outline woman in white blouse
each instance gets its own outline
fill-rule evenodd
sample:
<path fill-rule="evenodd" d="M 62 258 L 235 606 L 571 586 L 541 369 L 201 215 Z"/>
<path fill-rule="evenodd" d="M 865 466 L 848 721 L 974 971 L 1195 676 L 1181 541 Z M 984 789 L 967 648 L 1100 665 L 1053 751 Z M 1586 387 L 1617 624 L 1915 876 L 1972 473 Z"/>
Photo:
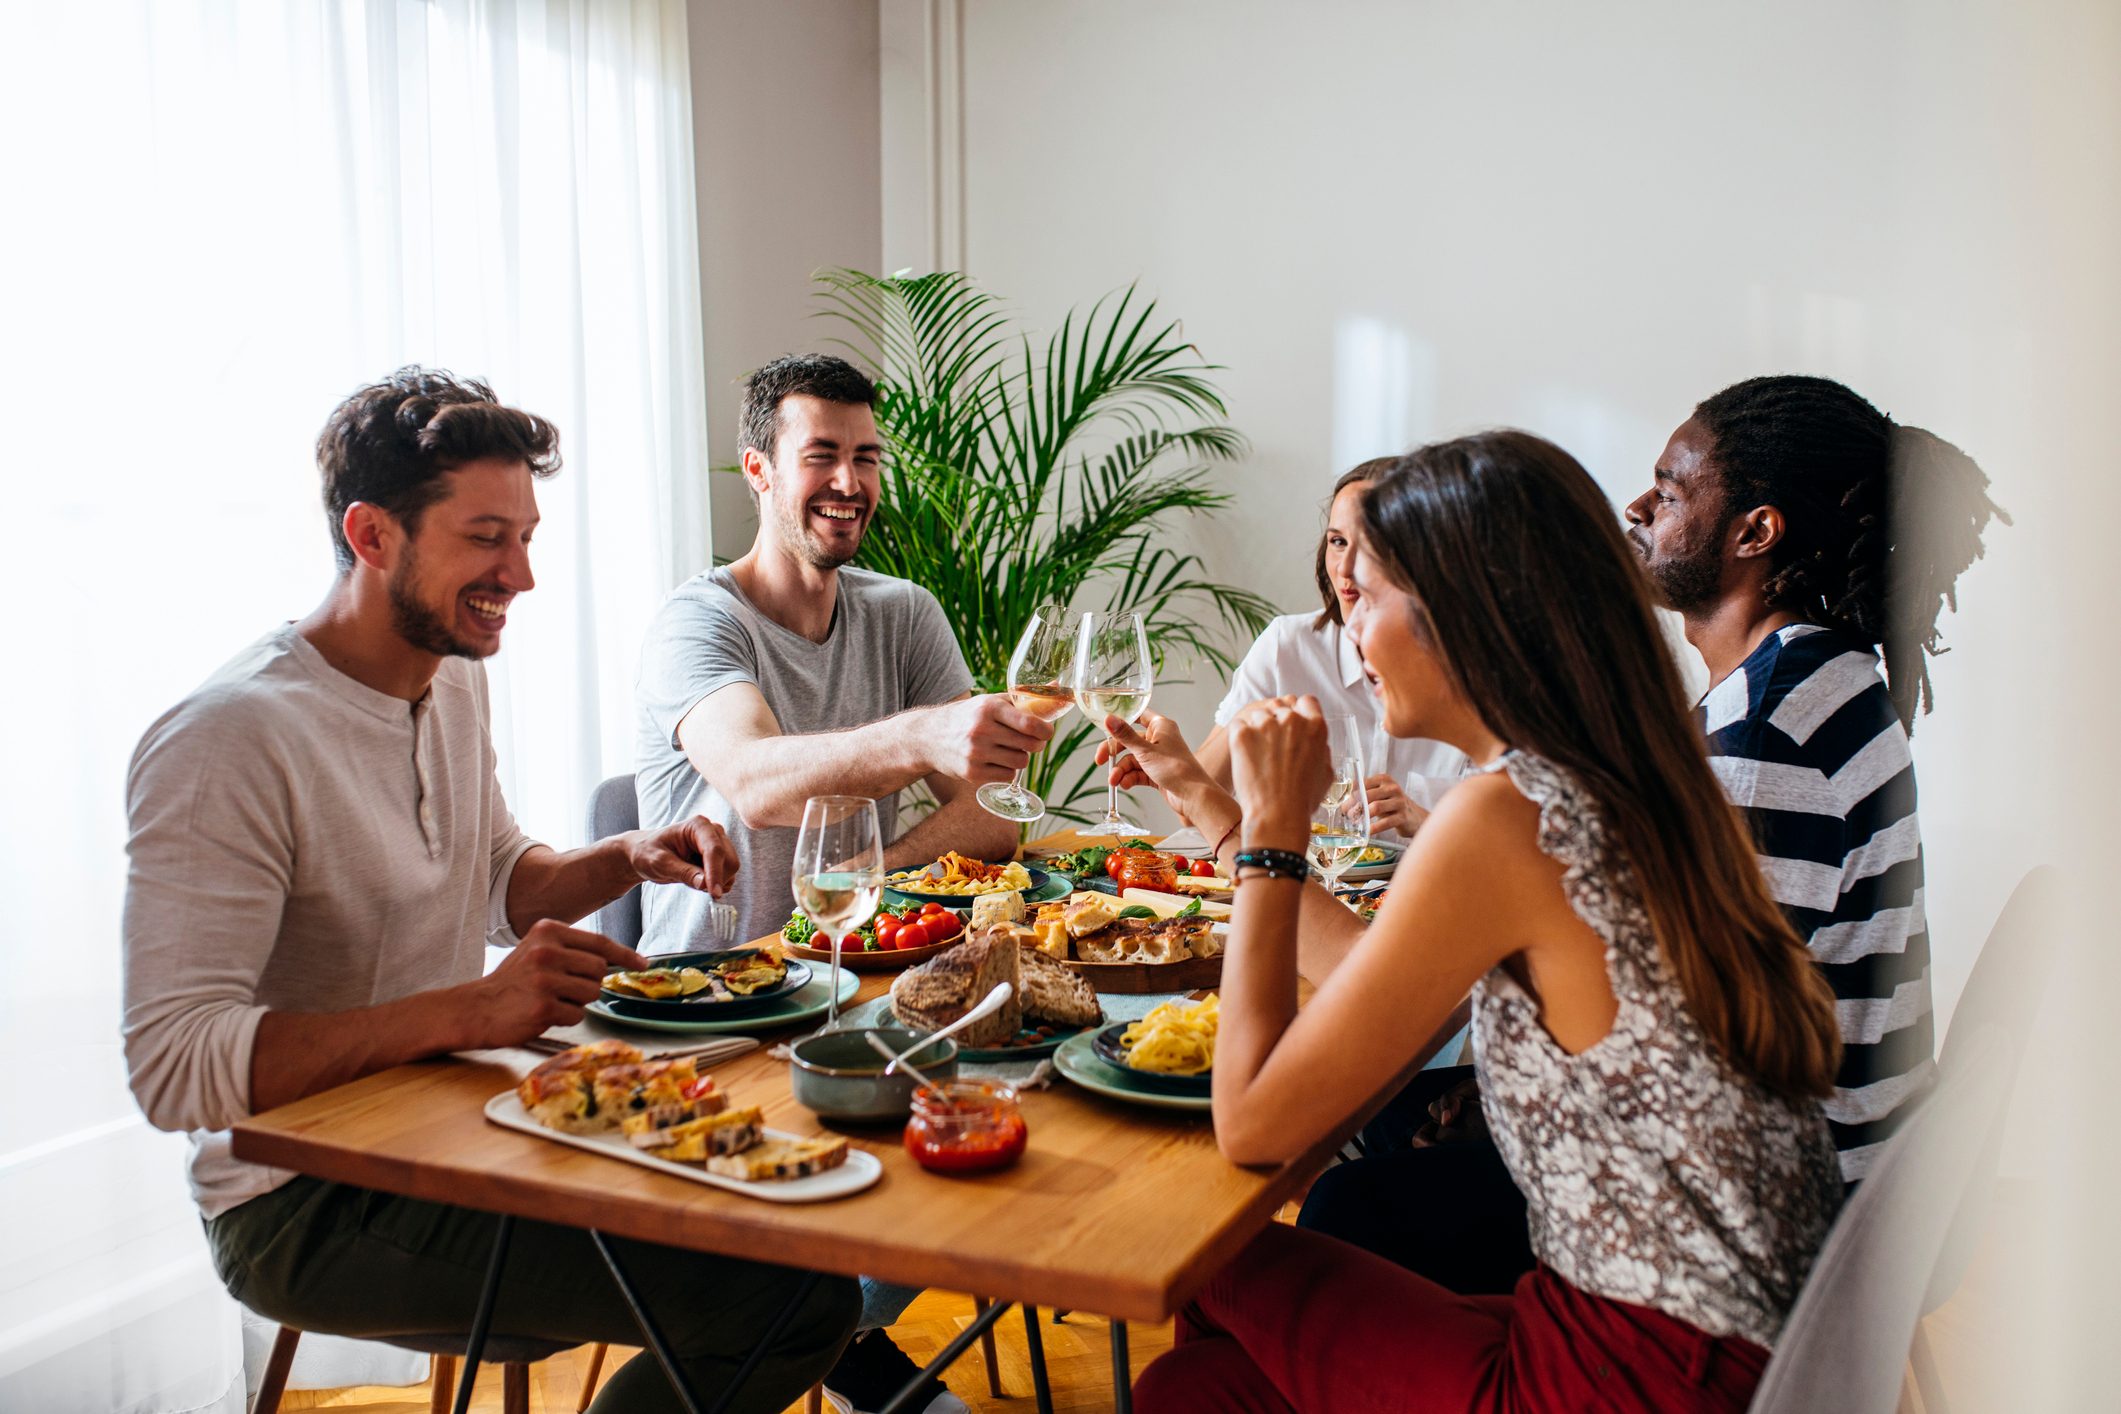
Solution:
<path fill-rule="evenodd" d="M 1323 606 L 1321 612 L 1279 616 L 1271 621 L 1243 658 L 1215 717 L 1216 727 L 1198 752 L 1200 761 L 1226 790 L 1232 784 L 1226 730 L 1232 719 L 1252 702 L 1287 696 L 1314 695 L 1325 713 L 1351 715 L 1364 756 L 1373 835 L 1385 838 L 1408 838 L 1451 786 L 1467 772 L 1469 763 L 1464 753 L 1438 740 L 1393 738 L 1384 731 L 1379 702 L 1352 637 L 1345 630 L 1347 614 L 1359 596 L 1350 569 L 1352 546 L 1361 518 L 1361 498 L 1368 483 L 1396 463 L 1396 457 L 1368 460 L 1343 474 L 1334 485 L 1325 529 L 1316 552 L 1315 575 Z"/>

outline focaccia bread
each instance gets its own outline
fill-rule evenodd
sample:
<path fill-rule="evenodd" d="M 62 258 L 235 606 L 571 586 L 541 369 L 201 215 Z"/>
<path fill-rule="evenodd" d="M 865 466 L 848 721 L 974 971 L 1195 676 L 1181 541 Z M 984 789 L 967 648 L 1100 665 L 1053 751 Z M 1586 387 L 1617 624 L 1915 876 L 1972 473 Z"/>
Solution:
<path fill-rule="evenodd" d="M 891 986 L 892 1010 L 902 1023 L 917 1029 L 936 1030 L 959 1020 L 1000 982 L 1012 983 L 1012 993 L 1000 1008 L 956 1035 L 960 1044 L 967 1047 L 996 1046 L 1014 1037 L 1022 1027 L 1023 1007 L 1018 945 L 1006 931 L 989 930 L 901 973 Z"/>
<path fill-rule="evenodd" d="M 1063 907 L 1062 920 L 1069 937 L 1078 939 L 1101 930 L 1116 920 L 1123 906 L 1119 901 L 1106 894 L 1086 892 L 1075 895 Z"/>
<path fill-rule="evenodd" d="M 549 1128 L 569 1133 L 591 1133 L 611 1127 L 597 1115 L 591 1075 L 581 1071 L 565 1070 L 558 1072 L 534 1072 L 520 1083 L 516 1093 L 524 1108 L 535 1121 Z"/>
<path fill-rule="evenodd" d="M 1075 938 L 1076 954 L 1081 961 L 1099 963 L 1169 963 L 1205 955 L 1194 946 L 1197 941 L 1204 946 L 1213 945 L 1211 923 L 1199 917 L 1160 919 L 1119 919 L 1092 936 Z"/>
<path fill-rule="evenodd" d="M 680 1162 L 697 1162 L 746 1150 L 759 1141 L 763 1115 L 759 1107 L 747 1107 L 686 1121 L 663 1129 L 628 1132 L 629 1142 L 657 1157 Z"/>
<path fill-rule="evenodd" d="M 689 1121 L 720 1114 L 728 1108 L 727 1096 L 711 1088 L 712 1081 L 703 1081 L 709 1088 L 703 1092 L 696 1085 L 689 1093 L 689 1098 L 678 1102 L 659 1104 L 638 1112 L 626 1114 L 620 1119 L 620 1127 L 629 1137 L 674 1127 Z"/>
<path fill-rule="evenodd" d="M 794 1179 L 826 1171 L 844 1164 L 850 1150 L 845 1137 L 823 1136 L 804 1140 L 767 1140 L 731 1156 L 707 1158 L 706 1167 L 710 1172 L 733 1178 L 752 1181 Z"/>
<path fill-rule="evenodd" d="M 610 1124 L 616 1125 L 624 1115 L 644 1111 L 656 1106 L 680 1103 L 686 1098 L 686 1089 L 698 1079 L 695 1061 L 689 1057 L 604 1068 L 594 1076 L 594 1093 L 597 1110 L 611 1114 Z"/>
<path fill-rule="evenodd" d="M 610 1067 L 641 1063 L 642 1051 L 622 1041 L 608 1040 L 568 1049 L 535 1067 L 517 1087 L 517 1096 L 527 1112 L 541 1124 L 568 1132 L 586 1133 L 609 1127 L 612 1122 L 599 1117 L 593 1086 L 594 1075 Z"/>

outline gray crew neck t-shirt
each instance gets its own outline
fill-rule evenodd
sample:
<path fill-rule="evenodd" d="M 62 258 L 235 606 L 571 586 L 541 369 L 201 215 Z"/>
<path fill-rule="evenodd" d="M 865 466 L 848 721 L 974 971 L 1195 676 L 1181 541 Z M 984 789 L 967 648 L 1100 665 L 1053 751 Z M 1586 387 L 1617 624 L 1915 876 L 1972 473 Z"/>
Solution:
<path fill-rule="evenodd" d="M 928 591 L 908 581 L 852 568 L 840 569 L 834 622 L 824 643 L 814 643 L 767 617 L 746 598 L 726 567 L 704 571 L 676 589 L 652 622 L 644 643 L 636 685 L 636 786 L 642 827 L 655 828 L 701 813 L 726 829 L 742 863 L 728 901 L 737 907 L 739 943 L 778 930 L 793 909 L 791 874 L 797 828 L 747 829 L 734 806 L 693 768 L 677 739 L 677 726 L 699 702 L 731 684 L 748 683 L 758 688 L 786 736 L 846 731 L 910 709 L 947 702 L 970 692 L 974 683 L 941 607 Z M 705 927 L 706 895 L 679 886 L 644 885 L 644 953 L 718 946 Z M 887 843 L 896 836 L 898 795 L 878 800 L 879 825 Z"/>

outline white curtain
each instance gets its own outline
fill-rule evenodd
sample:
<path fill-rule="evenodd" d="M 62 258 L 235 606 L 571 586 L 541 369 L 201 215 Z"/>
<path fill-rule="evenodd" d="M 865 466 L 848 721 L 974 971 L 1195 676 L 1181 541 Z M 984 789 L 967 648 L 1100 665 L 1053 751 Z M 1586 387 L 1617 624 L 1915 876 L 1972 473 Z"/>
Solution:
<path fill-rule="evenodd" d="M 17 1060 L 0 1104 L 0 1406 L 43 1413 L 241 1409 L 244 1381 L 239 1321 L 214 1280 L 181 1175 L 181 1140 L 145 1129 L 127 1092 L 117 1038 L 124 767 L 142 728 L 244 644 L 316 604 L 332 572 L 310 447 L 324 416 L 351 388 L 411 361 L 489 378 L 501 396 L 557 422 L 567 467 L 542 487 L 535 590 L 512 617 L 507 649 L 492 665 L 503 784 L 528 830 L 560 845 L 577 841 L 590 785 L 631 765 L 630 691 L 640 634 L 666 590 L 706 560 L 706 436 L 683 0 L 114 0 L 94 5 L 14 5 L 0 19 L 0 182 L 9 215 L 0 225 L 0 389 L 4 389 L 5 691 L 0 693 L 0 976 L 0 1041 Z M 416 1378 L 421 1362 L 386 1356 L 318 1380 Z"/>

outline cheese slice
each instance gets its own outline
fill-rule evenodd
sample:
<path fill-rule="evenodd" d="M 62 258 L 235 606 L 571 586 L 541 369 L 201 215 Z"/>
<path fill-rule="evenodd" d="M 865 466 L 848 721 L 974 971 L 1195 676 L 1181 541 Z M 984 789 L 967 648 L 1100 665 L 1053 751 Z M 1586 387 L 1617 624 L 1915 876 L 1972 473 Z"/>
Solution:
<path fill-rule="evenodd" d="M 1230 892 L 1235 888 L 1232 879 L 1216 876 L 1202 877 L 1179 875 L 1174 886 L 1179 893 L 1199 895 Z"/>
<path fill-rule="evenodd" d="M 977 929 L 991 924 L 1023 922 L 1026 916 L 1024 898 L 1021 891 L 1010 891 L 976 896 L 972 902 L 967 929 Z"/>
<path fill-rule="evenodd" d="M 1149 908 L 1159 917 L 1167 918 L 1175 915 L 1195 901 L 1177 894 L 1139 888 L 1128 888 L 1122 895 L 1123 903 L 1129 905 L 1138 904 Z M 1232 905 L 1200 899 L 1200 916 L 1216 919 L 1228 919 L 1232 913 Z"/>

